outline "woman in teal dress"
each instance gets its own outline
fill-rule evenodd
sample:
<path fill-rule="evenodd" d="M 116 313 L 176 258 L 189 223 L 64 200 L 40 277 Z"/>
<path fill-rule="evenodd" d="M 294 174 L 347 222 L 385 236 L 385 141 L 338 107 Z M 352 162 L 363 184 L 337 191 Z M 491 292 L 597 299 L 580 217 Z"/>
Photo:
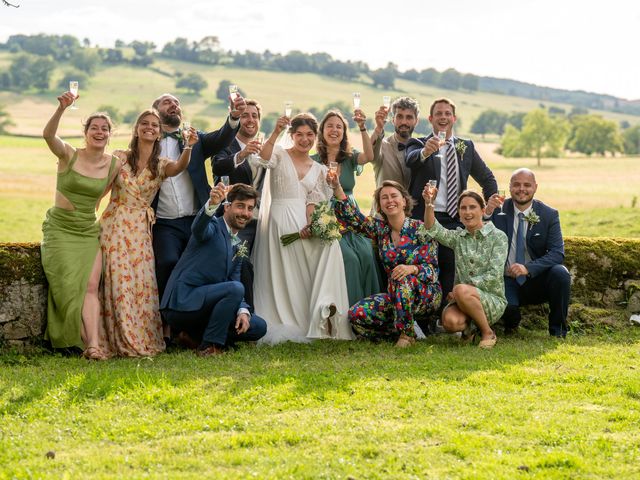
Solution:
<path fill-rule="evenodd" d="M 499 320 L 507 305 L 504 288 L 504 267 L 508 252 L 507 236 L 490 222 L 483 224 L 483 216 L 485 212 L 485 202 L 482 196 L 475 192 L 467 190 L 462 193 L 458 200 L 458 209 L 464 229 L 450 230 L 443 228 L 435 218 L 434 203 L 438 189 L 427 184 L 422 192 L 425 203 L 425 224 L 428 229 L 427 233 L 440 243 L 455 251 L 456 283 L 447 298 L 448 304 L 442 312 L 442 325 L 447 332 L 462 332 L 464 341 L 473 340 L 475 329 L 480 331 L 481 339 L 479 344 L 480 348 L 493 348 L 497 339 L 491 325 Z"/>
<path fill-rule="evenodd" d="M 102 265 L 102 258 L 98 240 L 100 227 L 96 221 L 96 210 L 100 200 L 107 192 L 119 166 L 118 158 L 104 153 L 113 129 L 111 121 L 107 114 L 97 113 L 89 116 L 84 126 L 85 148 L 76 148 L 65 142 L 57 135 L 58 125 L 65 110 L 73 103 L 74 95 L 67 92 L 58 97 L 58 107 L 44 128 L 43 136 L 53 154 L 58 158 L 55 204 L 47 212 L 43 227 L 43 240 L 41 246 L 42 263 L 49 284 L 48 295 L 47 322 L 45 337 L 54 348 L 81 348 L 85 357 L 95 359 L 103 358 L 98 348 L 98 338 L 100 311 L 98 291 Z"/>
<path fill-rule="evenodd" d="M 337 110 L 331 110 L 326 113 L 320 124 L 317 145 L 318 153 L 312 156 L 314 160 L 329 167 L 336 164 L 340 183 L 351 204 L 357 209 L 358 207 L 353 192 L 355 184 L 355 177 L 361 170 L 361 166 L 373 160 L 373 148 L 365 126 L 366 117 L 360 109 L 356 109 L 353 118 L 361 132 L 364 153 L 350 147 L 347 132 L 347 123 L 341 112 Z M 349 302 L 350 306 L 370 295 L 381 292 L 380 280 L 371 241 L 362 235 L 346 229 L 339 243 L 342 253 L 345 270 Z"/>

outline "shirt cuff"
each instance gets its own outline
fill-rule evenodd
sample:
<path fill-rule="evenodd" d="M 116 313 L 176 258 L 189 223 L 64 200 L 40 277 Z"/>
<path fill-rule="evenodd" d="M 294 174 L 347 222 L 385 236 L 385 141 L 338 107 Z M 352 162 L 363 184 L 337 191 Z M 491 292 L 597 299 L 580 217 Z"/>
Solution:
<path fill-rule="evenodd" d="M 424 149 L 421 149 L 420 152 L 420 159 L 422 162 L 426 161 L 426 160 L 428 157 L 424 155 Z"/>
<path fill-rule="evenodd" d="M 250 311 L 246 308 L 239 308 L 236 316 L 238 316 L 242 314 L 247 314 L 251 319 L 251 316 Z"/>
<path fill-rule="evenodd" d="M 219 206 L 219 204 L 211 205 L 210 200 L 209 200 L 205 206 L 205 214 L 211 217 L 214 215 Z"/>
<path fill-rule="evenodd" d="M 238 127 L 239 123 L 239 119 L 233 119 L 230 114 L 228 117 L 228 121 L 230 126 L 232 129 L 236 129 Z"/>

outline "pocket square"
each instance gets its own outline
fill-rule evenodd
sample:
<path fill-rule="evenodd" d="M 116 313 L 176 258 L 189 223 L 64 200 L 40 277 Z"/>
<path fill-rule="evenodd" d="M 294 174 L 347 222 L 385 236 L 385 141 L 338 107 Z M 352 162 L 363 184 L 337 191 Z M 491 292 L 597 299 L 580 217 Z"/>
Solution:
<path fill-rule="evenodd" d="M 541 235 L 540 233 L 536 233 L 532 236 L 535 237 L 537 237 Z"/>

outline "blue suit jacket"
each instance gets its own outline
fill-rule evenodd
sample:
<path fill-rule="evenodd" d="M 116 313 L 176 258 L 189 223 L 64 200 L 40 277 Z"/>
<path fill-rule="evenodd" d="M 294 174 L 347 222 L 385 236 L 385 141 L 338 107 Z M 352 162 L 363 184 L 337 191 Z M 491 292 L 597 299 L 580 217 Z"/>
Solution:
<path fill-rule="evenodd" d="M 198 131 L 199 141 L 194 144 L 192 149 L 190 161 L 187 170 L 189 172 L 197 198 L 198 205 L 203 205 L 208 201 L 210 188 L 207 178 L 205 166 L 206 159 L 225 148 L 234 140 L 239 126 L 234 129 L 230 127 L 228 117 L 222 128 L 212 132 L 206 133 Z M 152 203 L 153 210 L 157 210 L 158 199 L 159 193 L 157 194 Z M 181 139 L 179 142 L 180 152 L 182 152 L 184 145 Z"/>
<path fill-rule="evenodd" d="M 423 162 L 420 157 L 420 153 L 426 142 L 433 134 L 426 137 L 410 139 L 406 145 L 405 154 L 405 162 L 411 173 L 409 192 L 416 203 L 412 212 L 412 217 L 420 220 L 424 219 L 424 201 L 422 197 L 422 192 L 428 180 L 435 179 L 439 188 L 442 169 L 441 161 L 435 152 Z M 467 147 L 462 158 L 458 158 L 460 192 L 466 190 L 469 175 L 481 186 L 485 200 L 497 192 L 497 183 L 492 172 L 478 154 L 472 141 L 456 138 L 456 142 L 461 139 Z"/>
<path fill-rule="evenodd" d="M 249 161 L 245 161 L 240 165 L 236 169 L 234 159 L 235 154 L 241 150 L 238 141 L 234 138 L 230 145 L 222 150 L 212 158 L 212 165 L 214 177 L 217 178 L 224 175 L 229 176 L 230 184 L 242 183 L 248 185 L 253 185 L 253 176 Z M 262 177 L 258 185 L 258 190 L 261 190 L 262 182 L 264 179 L 265 169 L 260 169 L 258 175 Z"/>
<path fill-rule="evenodd" d="M 209 217 L 205 212 L 205 206 L 199 212 L 192 225 L 192 235 L 185 250 L 170 276 L 160 306 L 161 310 L 167 308 L 180 311 L 194 311 L 202 308 L 205 298 L 206 290 L 199 287 L 208 286 L 230 281 L 240 281 L 240 275 L 242 259 L 234 259 L 234 251 L 223 217 Z M 251 308 L 243 301 L 239 307 Z"/>
<path fill-rule="evenodd" d="M 555 265 L 562 264 L 564 259 L 564 244 L 561 231 L 558 211 L 548 206 L 542 202 L 534 199 L 532 205 L 533 211 L 540 217 L 540 222 L 529 226 L 526 237 L 526 247 L 531 260 L 525 265 L 531 277 L 536 277 Z M 498 215 L 499 210 L 494 211 L 491 220 L 496 227 L 507 234 L 509 245 L 511 247 L 514 230 L 513 226 L 514 220 L 514 207 L 513 202 L 510 198 L 504 201 L 503 207 L 505 215 Z"/>

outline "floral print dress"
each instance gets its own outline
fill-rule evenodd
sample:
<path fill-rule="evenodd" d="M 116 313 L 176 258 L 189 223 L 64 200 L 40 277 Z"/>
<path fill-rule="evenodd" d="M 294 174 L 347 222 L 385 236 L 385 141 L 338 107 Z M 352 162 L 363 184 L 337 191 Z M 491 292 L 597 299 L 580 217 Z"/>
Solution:
<path fill-rule="evenodd" d="M 400 242 L 396 245 L 392 240 L 390 227 L 386 221 L 372 217 L 366 217 L 347 200 L 335 202 L 335 210 L 338 220 L 347 228 L 371 238 L 377 245 L 388 280 L 387 292 L 372 295 L 354 304 L 349 311 L 349 318 L 356 333 L 360 338 L 377 339 L 395 339 L 402 333 L 415 338 L 414 316 L 434 312 L 441 302 L 441 289 L 438 279 L 437 252 L 437 243 L 427 238 L 423 222 L 410 218 L 406 219 L 400 233 Z M 411 274 L 400 280 L 392 280 L 391 271 L 398 265 L 416 265 L 420 271 L 415 275 Z"/>
<path fill-rule="evenodd" d="M 158 174 L 154 179 L 148 167 L 134 175 L 128 163 L 124 164 L 115 180 L 109 204 L 101 217 L 100 243 L 103 253 L 103 280 L 100 291 L 102 304 L 99 343 L 102 353 L 108 356 L 152 356 L 165 350 L 165 344 L 163 339 L 151 231 L 155 218 L 154 212 L 150 205 L 165 177 L 166 159 L 161 158 L 158 165 Z"/>

